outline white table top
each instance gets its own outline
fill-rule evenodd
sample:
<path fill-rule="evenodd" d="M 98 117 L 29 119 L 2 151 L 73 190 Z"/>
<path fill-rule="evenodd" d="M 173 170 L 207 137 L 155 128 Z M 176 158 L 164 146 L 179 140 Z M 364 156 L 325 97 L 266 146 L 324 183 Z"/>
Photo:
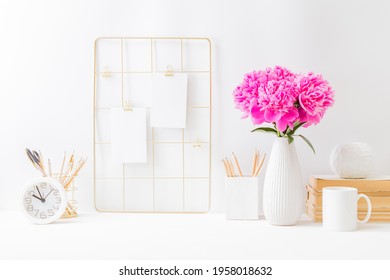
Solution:
<path fill-rule="evenodd" d="M 40 226 L 31 224 L 21 213 L 1 211 L 0 216 L 2 223 L 0 237 L 0 259 L 386 259 L 390 258 L 390 223 L 372 223 L 361 226 L 359 230 L 354 232 L 325 232 L 319 223 L 313 223 L 305 218 L 295 226 L 271 226 L 262 219 L 257 221 L 227 221 L 223 214 L 125 214 L 103 213 L 83 213 L 77 218 L 62 220 L 53 224 Z"/>

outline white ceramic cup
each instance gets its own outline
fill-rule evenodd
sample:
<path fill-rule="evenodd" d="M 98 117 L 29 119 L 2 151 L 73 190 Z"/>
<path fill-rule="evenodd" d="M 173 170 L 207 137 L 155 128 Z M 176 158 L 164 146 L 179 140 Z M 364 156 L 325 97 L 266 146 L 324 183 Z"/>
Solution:
<path fill-rule="evenodd" d="M 357 189 L 350 187 L 327 187 L 323 189 L 323 207 L 322 211 L 323 217 L 323 228 L 332 231 L 352 231 L 357 229 L 357 223 L 365 223 L 370 219 L 372 209 L 370 199 L 364 194 L 358 194 Z M 357 214 L 358 210 L 358 199 L 363 198 L 367 201 L 368 209 L 366 217 L 362 220 L 358 220 Z"/>

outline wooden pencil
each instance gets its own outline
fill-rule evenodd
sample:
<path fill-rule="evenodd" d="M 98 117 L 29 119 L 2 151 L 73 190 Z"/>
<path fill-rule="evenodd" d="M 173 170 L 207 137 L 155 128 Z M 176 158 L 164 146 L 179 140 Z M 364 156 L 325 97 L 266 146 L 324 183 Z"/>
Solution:
<path fill-rule="evenodd" d="M 48 161 L 48 166 L 49 176 L 52 177 L 52 173 L 51 162 L 49 158 Z"/>
<path fill-rule="evenodd" d="M 231 168 L 230 166 L 227 158 L 225 158 L 225 162 L 227 166 L 228 170 L 229 177 L 232 177 L 232 173 Z"/>
<path fill-rule="evenodd" d="M 67 189 L 67 188 L 73 180 L 75 177 L 76 176 L 77 176 L 79 171 L 85 163 L 86 162 L 86 158 L 75 170 L 69 177 L 68 181 L 65 183 L 64 184 L 64 188 Z"/>
<path fill-rule="evenodd" d="M 243 177 L 243 174 L 241 169 L 237 158 L 233 152 L 232 153 L 233 157 L 235 162 L 240 176 Z"/>
<path fill-rule="evenodd" d="M 222 163 L 223 163 L 226 174 L 227 177 L 231 177 L 228 175 L 230 175 L 226 164 L 224 159 L 223 161 L 222 159 Z"/>
<path fill-rule="evenodd" d="M 68 162 L 66 170 L 64 173 L 63 177 L 61 181 L 61 183 L 63 183 L 64 184 L 71 171 L 72 167 L 72 164 L 74 156 L 74 152 L 73 152 Z"/>
<path fill-rule="evenodd" d="M 40 150 L 39 151 L 39 159 L 40 165 L 45 174 L 46 174 L 46 172 L 44 164 L 44 159 Z"/>
<path fill-rule="evenodd" d="M 228 161 L 231 171 L 232 175 L 231 173 L 232 177 L 235 177 L 235 172 L 233 164 L 232 164 L 231 160 L 228 160 Z"/>
<path fill-rule="evenodd" d="M 261 170 L 261 169 L 266 157 L 266 155 L 265 153 L 260 163 L 257 168 L 255 175 L 257 177 L 259 174 Z"/>
<path fill-rule="evenodd" d="M 229 164 L 227 159 L 225 159 L 224 162 L 226 166 L 228 174 L 227 176 L 230 177 L 232 177 L 232 172 Z"/>
<path fill-rule="evenodd" d="M 254 176 L 255 175 L 256 167 L 257 155 L 257 151 L 255 150 L 253 157 L 252 167 L 251 176 Z"/>
<path fill-rule="evenodd" d="M 64 155 L 62 163 L 61 168 L 59 175 L 59 180 L 61 183 L 62 179 L 62 175 L 63 171 L 66 158 L 66 152 L 64 152 Z"/>
<path fill-rule="evenodd" d="M 231 159 L 230 161 L 227 157 L 226 160 L 230 173 L 230 177 L 234 177 L 235 175 L 234 168 L 232 164 Z"/>

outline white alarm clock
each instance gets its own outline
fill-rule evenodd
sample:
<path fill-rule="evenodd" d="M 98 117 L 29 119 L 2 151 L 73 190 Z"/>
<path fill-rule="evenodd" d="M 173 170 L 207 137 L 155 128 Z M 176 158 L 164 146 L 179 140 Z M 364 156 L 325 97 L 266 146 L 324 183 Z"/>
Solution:
<path fill-rule="evenodd" d="M 39 177 L 28 182 L 24 187 L 22 195 L 22 199 L 23 211 L 31 221 L 37 224 L 46 224 L 54 222 L 62 216 L 65 211 L 67 204 L 66 192 L 60 182 L 52 178 L 46 177 Z"/>

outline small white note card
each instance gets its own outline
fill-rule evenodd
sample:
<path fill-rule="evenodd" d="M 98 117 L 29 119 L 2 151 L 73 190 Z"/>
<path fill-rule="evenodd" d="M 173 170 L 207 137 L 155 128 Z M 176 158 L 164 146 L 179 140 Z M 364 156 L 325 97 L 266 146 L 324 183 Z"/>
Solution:
<path fill-rule="evenodd" d="M 152 92 L 151 127 L 172 128 L 186 128 L 187 103 L 187 85 L 188 75 L 184 73 L 174 73 L 173 76 L 166 76 L 163 74 L 154 74 L 152 80 Z"/>
<path fill-rule="evenodd" d="M 114 162 L 133 163 L 143 163 L 147 162 L 147 141 L 146 118 L 146 112 L 145 108 L 134 108 L 130 111 L 126 111 L 121 108 L 111 108 L 111 149 L 112 159 Z"/>

